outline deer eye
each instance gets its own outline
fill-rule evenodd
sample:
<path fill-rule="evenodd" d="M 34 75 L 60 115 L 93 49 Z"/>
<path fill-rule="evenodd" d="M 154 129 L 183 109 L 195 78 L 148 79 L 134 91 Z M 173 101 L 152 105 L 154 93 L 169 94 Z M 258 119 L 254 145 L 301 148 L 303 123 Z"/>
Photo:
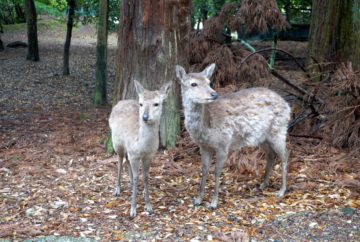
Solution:
<path fill-rule="evenodd" d="M 142 107 L 144 105 L 141 103 L 139 103 L 140 107 Z"/>
<path fill-rule="evenodd" d="M 193 87 L 195 87 L 199 84 L 195 83 L 191 83 L 192 88 Z"/>
<path fill-rule="evenodd" d="M 156 106 L 159 106 L 159 103 L 155 103 L 152 105 Z"/>

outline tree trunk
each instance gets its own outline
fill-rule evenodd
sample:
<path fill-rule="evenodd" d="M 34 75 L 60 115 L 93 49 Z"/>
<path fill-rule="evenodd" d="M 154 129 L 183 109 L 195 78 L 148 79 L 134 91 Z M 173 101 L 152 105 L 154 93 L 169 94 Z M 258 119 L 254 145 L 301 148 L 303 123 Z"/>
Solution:
<path fill-rule="evenodd" d="M 4 45 L 2 40 L 1 39 L 1 33 L 3 33 L 3 27 L 0 21 L 0 51 L 4 50 Z"/>
<path fill-rule="evenodd" d="M 311 56 L 321 63 L 335 63 L 335 65 L 339 62 L 352 61 L 354 68 L 360 71 L 360 0 L 334 0 L 330 1 L 322 0 L 314 0 L 313 2 L 311 23 L 310 30 L 310 37 L 308 49 L 308 63 L 312 64 Z"/>
<path fill-rule="evenodd" d="M 26 20 L 25 14 L 20 4 L 21 3 L 15 3 L 15 9 L 17 21 L 17 23 L 24 23 Z"/>
<path fill-rule="evenodd" d="M 180 87 L 175 75 L 175 65 L 178 64 L 188 66 L 188 52 L 189 34 L 191 27 L 191 20 L 190 16 L 191 0 L 172 1 L 166 0 L 143 0 L 137 1 L 123 0 L 121 7 L 117 59 L 117 71 L 115 87 L 116 100 L 134 98 L 136 97 L 133 81 L 135 79 L 139 81 L 147 88 L 151 90 L 159 89 L 162 84 L 169 81 L 173 81 L 172 92 L 164 104 L 164 112 L 160 130 L 161 145 L 164 147 L 170 147 L 175 145 L 176 138 L 180 130 L 180 116 L 179 112 L 180 102 Z"/>
<path fill-rule="evenodd" d="M 68 75 L 70 74 L 69 67 L 69 61 L 71 38 L 72 34 L 73 22 L 76 4 L 75 6 L 75 0 L 68 0 L 68 14 L 67 29 L 66 38 L 64 46 L 63 63 L 63 75 Z"/>
<path fill-rule="evenodd" d="M 37 16 L 35 7 L 34 0 L 25 0 L 26 18 L 27 25 L 28 45 L 28 50 L 26 59 L 29 60 L 35 61 L 39 61 L 39 51 L 38 47 L 37 28 Z"/>
<path fill-rule="evenodd" d="M 94 102 L 95 106 L 99 105 L 103 105 L 107 103 L 106 81 L 107 59 L 107 46 L 108 24 L 108 0 L 100 0 L 99 7 L 99 11 L 97 35 L 96 59 L 96 79 L 95 83 Z"/>
<path fill-rule="evenodd" d="M 1 38 L 1 33 L 0 36 L 0 51 L 4 50 L 4 46 L 2 41 Z"/>

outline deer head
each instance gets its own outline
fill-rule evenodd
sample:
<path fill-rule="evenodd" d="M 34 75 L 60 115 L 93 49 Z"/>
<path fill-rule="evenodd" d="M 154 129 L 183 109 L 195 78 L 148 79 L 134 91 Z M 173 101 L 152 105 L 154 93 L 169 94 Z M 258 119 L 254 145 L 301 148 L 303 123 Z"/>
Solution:
<path fill-rule="evenodd" d="M 162 86 L 160 90 L 154 91 L 150 91 L 145 89 L 138 81 L 134 80 L 135 88 L 139 98 L 139 112 L 140 122 L 144 122 L 146 124 L 150 125 L 159 123 L 161 118 L 162 108 L 163 102 L 166 98 L 171 85 L 171 82 L 166 83 Z"/>
<path fill-rule="evenodd" d="M 213 90 L 210 86 L 210 79 L 214 71 L 215 67 L 215 62 L 206 67 L 202 72 L 198 73 L 186 73 L 185 69 L 181 66 L 177 65 L 176 68 L 176 76 L 180 81 L 183 95 L 185 95 L 187 99 L 194 103 L 203 104 L 212 102 L 218 98 L 217 92 Z"/>

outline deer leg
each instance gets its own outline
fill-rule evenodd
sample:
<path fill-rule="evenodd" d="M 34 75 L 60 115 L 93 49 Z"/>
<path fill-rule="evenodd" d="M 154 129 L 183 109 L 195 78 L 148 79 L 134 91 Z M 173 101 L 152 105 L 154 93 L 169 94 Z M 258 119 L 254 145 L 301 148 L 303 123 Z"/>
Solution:
<path fill-rule="evenodd" d="M 265 153 L 267 162 L 266 165 L 264 177 L 263 181 L 260 185 L 260 190 L 264 190 L 269 184 L 269 179 L 275 160 L 275 153 L 274 151 L 269 144 L 270 143 L 265 142 L 259 146 L 265 151 Z"/>
<path fill-rule="evenodd" d="M 199 206 L 197 205 L 201 205 L 204 195 L 206 182 L 209 170 L 209 167 L 211 158 L 211 154 L 210 150 L 206 149 L 207 148 L 200 147 L 201 156 L 202 164 L 202 176 L 199 189 L 199 193 L 197 197 L 194 202 L 194 205 Z"/>
<path fill-rule="evenodd" d="M 131 202 L 131 206 L 130 217 L 132 217 L 132 218 L 136 216 L 136 206 L 137 206 L 136 202 L 137 192 L 137 188 L 139 173 L 140 160 L 138 159 L 134 160 L 133 159 L 130 163 L 133 178 L 132 179 L 132 189 Z"/>
<path fill-rule="evenodd" d="M 282 166 L 282 183 L 281 188 L 276 196 L 280 198 L 283 197 L 286 191 L 287 169 L 288 156 L 288 152 L 286 148 L 286 140 L 284 139 L 281 140 L 279 142 L 279 139 L 276 143 L 272 143 L 272 147 L 273 149 L 277 154 L 280 158 Z"/>
<path fill-rule="evenodd" d="M 145 199 L 145 203 L 146 211 L 150 214 L 154 213 L 150 202 L 149 193 L 149 182 L 148 180 L 149 176 L 150 160 L 143 160 L 143 171 L 144 185 L 144 189 L 145 195 L 144 193 Z"/>
<path fill-rule="evenodd" d="M 118 154 L 118 169 L 117 176 L 116 187 L 114 192 L 114 196 L 119 196 L 121 191 L 121 182 L 122 176 L 123 164 L 123 160 L 124 156 L 123 155 L 123 151 L 119 151 Z"/>
<path fill-rule="evenodd" d="M 126 161 L 127 159 L 128 167 L 129 180 L 130 184 L 130 191 L 132 188 L 133 180 L 133 176 L 131 166 L 127 156 L 126 154 L 125 157 Z"/>
<path fill-rule="evenodd" d="M 223 166 L 227 158 L 227 155 L 228 153 L 224 151 L 217 151 L 216 153 L 216 157 L 215 176 L 215 188 L 213 196 L 210 207 L 213 209 L 216 209 L 218 204 L 218 196 L 220 184 L 220 178 Z"/>

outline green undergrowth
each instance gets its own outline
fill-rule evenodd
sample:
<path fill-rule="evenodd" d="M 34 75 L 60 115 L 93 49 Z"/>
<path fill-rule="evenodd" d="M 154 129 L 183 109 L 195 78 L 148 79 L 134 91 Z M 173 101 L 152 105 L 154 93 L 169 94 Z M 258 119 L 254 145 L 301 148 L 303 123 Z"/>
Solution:
<path fill-rule="evenodd" d="M 42 18 L 39 18 L 37 22 L 37 26 L 38 32 L 48 31 L 53 32 L 62 32 L 66 30 L 66 22 L 64 22 L 64 21 L 46 17 Z M 6 33 L 11 33 L 26 32 L 26 23 L 21 23 L 17 24 L 3 25 L 4 31 Z"/>

